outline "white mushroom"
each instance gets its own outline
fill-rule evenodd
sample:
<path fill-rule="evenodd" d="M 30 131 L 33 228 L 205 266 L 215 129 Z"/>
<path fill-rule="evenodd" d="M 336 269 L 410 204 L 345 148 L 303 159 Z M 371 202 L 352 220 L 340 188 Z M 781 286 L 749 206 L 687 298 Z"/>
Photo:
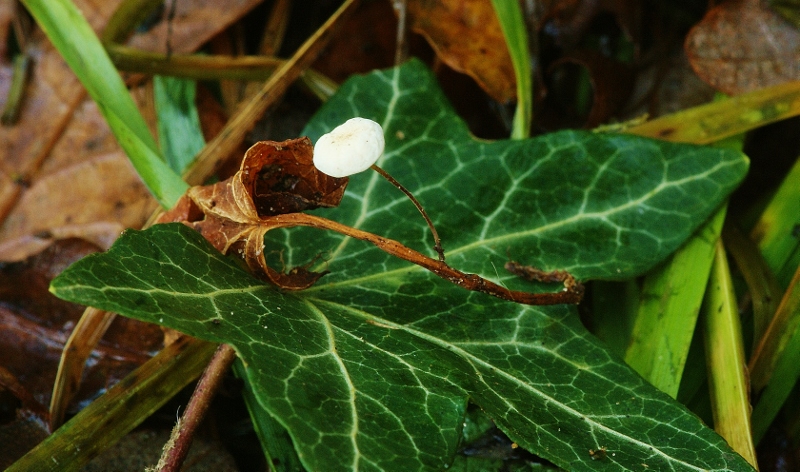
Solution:
<path fill-rule="evenodd" d="M 352 118 L 319 138 L 314 148 L 313 162 L 316 168 L 328 175 L 339 178 L 358 173 L 370 168 L 383 153 L 385 143 L 383 131 L 380 125 L 372 120 L 361 118 Z"/>

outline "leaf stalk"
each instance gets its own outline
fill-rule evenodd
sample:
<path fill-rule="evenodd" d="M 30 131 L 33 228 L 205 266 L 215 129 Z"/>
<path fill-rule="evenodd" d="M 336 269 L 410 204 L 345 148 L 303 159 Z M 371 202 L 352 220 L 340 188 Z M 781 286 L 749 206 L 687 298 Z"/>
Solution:
<path fill-rule="evenodd" d="M 462 272 L 448 265 L 443 261 L 428 257 L 396 241 L 317 216 L 303 213 L 292 213 L 272 216 L 268 220 L 269 229 L 285 228 L 303 226 L 329 230 L 370 243 L 389 254 L 417 265 L 452 283 L 468 290 L 481 292 L 505 300 L 528 305 L 578 304 L 583 297 L 583 286 L 565 271 L 558 271 L 559 274 L 540 271 L 544 278 L 533 277 L 537 280 L 550 281 L 564 281 L 565 288 L 559 292 L 531 293 L 511 290 L 488 280 L 476 274 Z"/>
<path fill-rule="evenodd" d="M 440 262 L 444 262 L 445 258 L 444 251 L 437 231 L 434 225 L 424 209 L 414 195 L 388 173 L 377 165 L 373 164 L 371 168 L 383 177 L 394 186 L 403 192 L 413 203 L 422 215 L 433 235 L 435 244 L 434 248 L 438 255 Z"/>

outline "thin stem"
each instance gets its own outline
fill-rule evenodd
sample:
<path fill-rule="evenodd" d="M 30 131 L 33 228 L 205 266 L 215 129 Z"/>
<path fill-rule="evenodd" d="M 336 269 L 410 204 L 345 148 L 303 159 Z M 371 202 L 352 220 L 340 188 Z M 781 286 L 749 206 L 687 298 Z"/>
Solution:
<path fill-rule="evenodd" d="M 407 20 L 407 0 L 394 0 L 393 5 L 398 17 L 396 39 L 395 66 L 398 66 L 404 63 L 408 58 L 408 45 L 406 40 Z"/>
<path fill-rule="evenodd" d="M 422 206 L 413 195 L 412 193 L 403 186 L 384 170 L 376 165 L 374 164 L 370 167 L 377 172 L 389 182 L 408 196 L 422 215 L 429 227 L 433 235 L 435 243 L 434 248 L 438 255 L 439 261 L 444 262 L 445 258 L 444 251 L 438 234 L 431 220 Z"/>
<path fill-rule="evenodd" d="M 465 273 L 453 268 L 440 260 L 436 260 L 407 247 L 396 241 L 314 215 L 303 213 L 290 213 L 270 217 L 264 222 L 272 229 L 302 226 L 332 230 L 344 235 L 368 242 L 389 254 L 415 264 L 450 282 L 468 290 L 482 292 L 501 299 L 523 304 L 534 305 L 576 304 L 580 302 L 584 291 L 583 286 L 570 275 L 562 270 L 559 274 L 543 272 L 549 281 L 564 280 L 564 290 L 557 292 L 531 293 L 511 290 L 494 283 L 476 274 Z"/>
<path fill-rule="evenodd" d="M 162 456 L 157 467 L 158 472 L 179 472 L 188 452 L 196 430 L 204 417 L 216 392 L 220 385 L 225 373 L 232 364 L 236 357 L 235 352 L 231 346 L 226 344 L 221 344 L 208 365 L 196 387 L 185 412 L 176 425 L 169 441 L 165 446 Z"/>

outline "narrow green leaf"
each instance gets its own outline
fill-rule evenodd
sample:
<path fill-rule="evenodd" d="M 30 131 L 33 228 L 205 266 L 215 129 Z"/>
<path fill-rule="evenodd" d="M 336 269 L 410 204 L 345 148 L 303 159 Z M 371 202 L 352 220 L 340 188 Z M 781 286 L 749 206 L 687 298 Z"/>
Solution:
<path fill-rule="evenodd" d="M 788 397 L 800 376 L 800 266 L 794 276 L 763 339 L 759 343 L 750 362 L 750 366 L 754 391 L 761 392 L 753 413 L 753 435 L 757 443 L 761 439 Z"/>
<path fill-rule="evenodd" d="M 781 287 L 787 286 L 800 260 L 800 239 L 797 234 L 797 229 L 800 224 L 800 214 L 798 210 L 800 203 L 800 159 L 798 159 L 780 186 L 751 232 L 751 237 L 758 245 L 769 267 L 778 278 Z"/>
<path fill-rule="evenodd" d="M 106 109 L 126 117 L 130 130 L 153 151 L 157 151 L 157 147 L 141 115 L 132 100 L 126 86 L 113 66 L 94 32 L 79 10 L 68 0 L 43 1 L 39 0 L 25 0 L 23 2 L 80 80 L 92 98 Z"/>
<path fill-rule="evenodd" d="M 707 144 L 800 114 L 800 81 L 794 81 L 741 94 L 724 101 L 719 101 L 691 108 L 657 118 L 627 129 L 628 133 L 679 142 L 702 144 Z"/>
<path fill-rule="evenodd" d="M 783 296 L 775 314 L 770 323 L 764 335 L 757 343 L 750 360 L 751 380 L 753 385 L 753 389 L 757 392 L 764 388 L 774 376 L 774 370 L 781 357 L 785 355 L 785 351 L 791 340 L 800 330 L 800 267 L 798 267 L 787 291 Z"/>
<path fill-rule="evenodd" d="M 733 258 L 747 286 L 747 290 L 752 301 L 753 322 L 751 347 L 748 351 L 752 353 L 765 333 L 777 310 L 782 291 L 774 275 L 767 265 L 761 253 L 753 241 L 745 235 L 733 224 L 726 224 L 723 230 L 723 241 L 728 252 Z"/>
<path fill-rule="evenodd" d="M 776 276 L 781 284 L 786 285 L 790 285 L 794 272 L 800 265 L 800 245 L 797 245 L 788 257 L 786 262 Z"/>
<path fill-rule="evenodd" d="M 645 464 L 652 470 L 752 470 L 748 465 L 686 409 L 658 391 L 597 343 L 581 324 L 573 306 L 534 307 L 518 305 L 462 289 L 360 241 L 310 229 L 269 232 L 266 251 L 277 263 L 302 264 L 322 254 L 331 273 L 310 289 L 289 295 L 258 283 L 186 227 L 160 225 L 142 233 L 128 232 L 107 255 L 91 256 L 64 272 L 52 285 L 59 296 L 112 309 L 137 318 L 160 322 L 198 337 L 231 343 L 240 355 L 261 406 L 287 428 L 305 466 L 312 470 L 399 470 L 442 469 L 452 460 L 459 441 L 468 399 L 472 399 L 518 444 L 570 470 L 636 469 Z M 386 131 L 387 149 L 381 165 L 415 193 L 437 224 L 451 265 L 524 290 L 541 288 L 502 272 L 508 257 L 546 269 L 567 268 L 583 279 L 599 277 L 625 279 L 646 271 L 680 245 L 713 211 L 743 176 L 748 163 L 741 153 L 658 142 L 635 137 L 565 132 L 534 139 L 490 143 L 473 139 L 438 89 L 431 72 L 415 60 L 401 67 L 348 80 L 306 130 L 314 138 L 355 115 L 377 120 Z M 389 237 L 432 254 L 430 233 L 411 202 L 374 174 L 354 175 L 340 208 L 318 211 L 332 219 Z M 594 461 L 588 451 L 605 447 L 607 458 Z"/>
<path fill-rule="evenodd" d="M 520 139 L 527 138 L 530 134 L 530 129 L 533 117 L 533 100 L 532 71 L 528 46 L 527 27 L 518 1 L 492 0 L 493 5 L 501 26 L 512 61 L 517 84 L 517 106 L 513 120 L 512 139 Z"/>
<path fill-rule="evenodd" d="M 162 152 L 170 168 L 178 175 L 182 174 L 205 144 L 195 100 L 196 85 L 194 81 L 160 76 L 154 76 L 153 81 L 155 106 L 157 114 L 158 134 Z"/>
<path fill-rule="evenodd" d="M 626 362 L 655 386 L 676 399 L 681 380 L 714 257 L 714 249 L 720 235 L 726 212 L 724 207 L 663 265 L 645 276 L 640 305 L 625 358 Z"/>
<path fill-rule="evenodd" d="M 749 382 L 747 377 L 741 326 L 736 298 L 724 248 L 719 240 L 715 245 L 714 262 L 703 307 L 703 327 L 710 393 L 715 430 L 738 452 L 757 468 L 757 463 L 751 431 L 749 389 Z"/>
<path fill-rule="evenodd" d="M 150 191 L 164 207 L 172 207 L 187 187 L 180 177 L 169 169 L 161 158 L 156 144 L 145 122 L 130 96 L 129 92 L 89 24 L 78 9 L 68 0 L 23 0 L 24 4 L 75 73 L 108 122 L 111 129 Z"/>
<path fill-rule="evenodd" d="M 796 333 L 788 342 L 780 359 L 775 368 L 772 380 L 764 389 L 760 395 L 752 413 L 753 440 L 757 443 L 761 440 L 787 400 L 800 377 L 800 334 Z"/>
<path fill-rule="evenodd" d="M 153 195 L 164 208 L 171 208 L 185 192 L 189 186 L 175 174 L 163 160 L 159 153 L 151 150 L 127 125 L 126 120 L 114 113 L 109 112 L 104 115 L 109 125 L 113 129 L 118 142 L 128 156 L 138 156 L 130 159 L 139 175 Z"/>
<path fill-rule="evenodd" d="M 31 64 L 31 59 L 26 53 L 19 53 L 14 56 L 12 70 L 11 82 L 6 92 L 5 101 L 0 118 L 0 123 L 5 126 L 13 125 L 17 120 L 30 74 Z"/>

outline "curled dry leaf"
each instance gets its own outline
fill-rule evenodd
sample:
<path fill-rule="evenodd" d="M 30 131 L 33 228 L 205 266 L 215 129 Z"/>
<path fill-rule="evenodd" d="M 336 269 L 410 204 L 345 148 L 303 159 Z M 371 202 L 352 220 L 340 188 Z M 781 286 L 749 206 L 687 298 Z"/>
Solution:
<path fill-rule="evenodd" d="M 239 172 L 227 180 L 213 185 L 192 187 L 171 211 L 162 216 L 160 222 L 183 221 L 196 229 L 221 252 L 239 254 L 253 273 L 262 275 L 281 288 L 292 290 L 309 288 L 325 273 L 313 273 L 303 266 L 280 272 L 268 266 L 263 254 L 263 241 L 265 233 L 275 227 L 271 222 L 270 216 L 295 213 L 312 208 L 337 206 L 343 195 L 348 179 L 331 177 L 317 170 L 313 163 L 313 146 L 307 137 L 282 142 L 264 141 L 255 144 L 246 152 Z"/>
<path fill-rule="evenodd" d="M 800 32 L 786 20 L 759 1 L 748 0 L 726 1 L 708 12 L 702 21 L 693 28 L 688 35 L 685 44 L 686 53 L 693 68 L 699 77 L 718 90 L 730 94 L 735 94 L 800 79 Z"/>
<path fill-rule="evenodd" d="M 152 198 L 115 140 L 97 107 L 86 95 L 85 91 L 66 63 L 41 30 L 35 29 L 26 42 L 26 52 L 32 59 L 31 79 L 26 86 L 24 102 L 19 119 L 13 126 L 0 126 L 0 241 L 29 239 L 39 234 L 73 231 L 76 225 L 118 224 L 122 227 L 141 227 L 155 207 Z M 195 50 L 259 4 L 258 0 L 246 0 L 239 2 L 211 2 L 207 0 L 189 0 L 176 3 L 176 16 L 168 23 L 166 15 L 147 31 L 136 32 L 127 45 L 152 51 L 162 50 L 169 44 L 173 53 L 188 53 Z M 95 2 L 87 0 L 74 0 L 75 4 L 96 32 L 101 32 L 120 2 Z M 8 64 L 0 64 L 0 107 L 4 104 L 11 76 Z M 44 248 L 42 244 L 32 244 L 25 248 L 15 242 L 14 261 L 29 256 Z M 0 31 L 7 29 L 8 11 L 0 8 Z M 147 102 L 141 89 L 134 89 L 134 99 Z M 119 234 L 117 230 L 102 236 L 103 241 Z M 70 234 L 87 239 L 85 234 Z M 140 109 L 146 109 L 145 103 L 140 103 Z M 15 2 L 0 2 L 4 6 Z"/>
<path fill-rule="evenodd" d="M 506 103 L 516 98 L 516 82 L 513 67 L 503 33 L 491 2 L 483 0 L 449 0 L 433 2 L 417 0 L 408 1 L 408 14 L 411 28 L 425 37 L 436 51 L 439 58 L 455 70 L 469 75 L 493 98 L 501 103 Z"/>
<path fill-rule="evenodd" d="M 266 141 L 257 143 L 246 152 L 239 172 L 227 180 L 213 185 L 191 187 L 174 208 L 159 218 L 159 223 L 182 222 L 196 230 L 220 252 L 240 256 L 252 272 L 287 290 L 301 290 L 309 287 L 325 274 L 308 270 L 309 265 L 278 271 L 268 265 L 264 256 L 264 236 L 269 230 L 302 226 L 334 231 L 344 235 L 371 243 L 387 253 L 425 268 L 440 277 L 466 289 L 486 293 L 499 298 L 525 304 L 540 305 L 579 303 L 583 293 L 583 286 L 563 270 L 551 273 L 532 270 L 524 272 L 526 277 L 542 281 L 560 281 L 565 283 L 564 291 L 554 293 L 531 293 L 512 291 L 474 274 L 458 271 L 440 260 L 433 259 L 409 248 L 396 241 L 323 218 L 301 212 L 308 209 L 338 206 L 349 179 L 329 177 L 313 166 L 313 147 L 308 137 L 280 142 Z"/>

